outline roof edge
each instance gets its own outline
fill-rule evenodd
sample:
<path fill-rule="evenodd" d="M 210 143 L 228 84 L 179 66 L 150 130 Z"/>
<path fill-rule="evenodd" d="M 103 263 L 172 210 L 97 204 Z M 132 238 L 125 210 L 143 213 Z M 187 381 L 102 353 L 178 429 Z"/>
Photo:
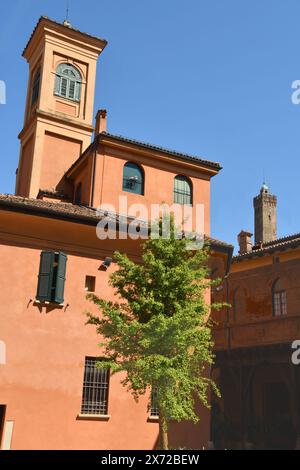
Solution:
<path fill-rule="evenodd" d="M 166 154 L 181 160 L 194 163 L 213 171 L 213 176 L 223 169 L 219 162 L 210 161 L 194 155 L 186 154 L 181 152 L 145 142 L 132 139 L 122 136 L 113 134 L 106 132 L 102 132 L 97 135 L 93 141 L 78 158 L 65 173 L 67 178 L 77 166 L 82 161 L 86 154 L 105 139 L 112 139 L 120 143 L 127 143 L 147 150 L 159 152 Z"/>
<path fill-rule="evenodd" d="M 93 41 L 99 43 L 99 46 L 101 43 L 101 50 L 103 50 L 106 46 L 108 42 L 106 40 L 96 36 L 94 36 L 88 33 L 83 32 L 75 28 L 67 26 L 62 23 L 60 23 L 46 16 L 40 16 L 34 28 L 24 49 L 23 48 L 22 56 L 25 57 L 27 51 L 36 32 L 40 25 L 43 21 L 50 23 L 57 28 L 58 27 L 62 28 L 62 30 L 66 28 L 70 31 L 76 34 L 76 33 L 82 35 L 86 38 L 88 38 Z"/>

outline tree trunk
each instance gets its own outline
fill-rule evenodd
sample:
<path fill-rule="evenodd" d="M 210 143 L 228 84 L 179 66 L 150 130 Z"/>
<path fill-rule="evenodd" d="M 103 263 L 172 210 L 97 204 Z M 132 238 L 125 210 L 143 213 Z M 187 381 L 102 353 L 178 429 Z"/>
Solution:
<path fill-rule="evenodd" d="M 159 436 L 160 448 L 163 450 L 169 450 L 168 435 L 168 424 L 166 419 L 160 413 L 159 416 Z"/>

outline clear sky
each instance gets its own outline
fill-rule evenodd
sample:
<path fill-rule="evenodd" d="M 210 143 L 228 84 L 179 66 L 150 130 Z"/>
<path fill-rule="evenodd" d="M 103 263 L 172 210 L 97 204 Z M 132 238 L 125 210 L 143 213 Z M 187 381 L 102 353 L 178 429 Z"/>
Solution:
<path fill-rule="evenodd" d="M 292 82 L 300 78 L 300 0 L 128 0 L 70 0 L 70 20 L 75 28 L 108 39 L 109 44 L 99 60 L 96 90 L 95 110 L 104 107 L 108 109 L 108 131 L 201 156 L 207 159 L 221 162 L 223 169 L 212 181 L 212 235 L 235 244 L 237 233 L 242 229 L 253 230 L 252 198 L 259 190 L 264 176 L 271 189 L 278 197 L 278 236 L 300 231 L 300 222 L 298 217 L 300 160 L 300 107 L 291 103 Z M 0 193 L 13 193 L 19 154 L 18 134 L 22 127 L 27 81 L 27 65 L 21 53 L 40 15 L 46 15 L 58 21 L 64 21 L 66 1 L 62 0 L 16 0 L 1 3 L 0 50 L 0 79 L 7 83 L 7 105 L 0 105 L 0 156 L 1 160 Z"/>

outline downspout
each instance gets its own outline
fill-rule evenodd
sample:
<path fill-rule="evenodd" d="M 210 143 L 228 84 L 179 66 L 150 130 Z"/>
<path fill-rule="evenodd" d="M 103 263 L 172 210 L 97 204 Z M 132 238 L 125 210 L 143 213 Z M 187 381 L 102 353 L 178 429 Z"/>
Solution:
<path fill-rule="evenodd" d="M 228 346 L 228 350 L 232 349 L 231 348 L 231 337 L 230 320 L 230 316 L 229 297 L 229 273 L 225 275 L 226 289 L 226 305 L 227 303 L 226 310 L 226 314 L 227 332 Z"/>
<path fill-rule="evenodd" d="M 230 320 L 230 316 L 229 295 L 229 281 L 230 269 L 232 261 L 233 251 L 233 247 L 229 249 L 227 261 L 226 273 L 224 277 L 226 285 L 226 305 L 227 303 L 226 312 L 226 317 L 228 341 L 228 350 L 232 349 L 231 348 L 231 337 Z"/>
<path fill-rule="evenodd" d="M 89 203 L 90 207 L 93 207 L 94 197 L 94 191 L 95 179 L 95 175 L 96 161 L 97 147 L 98 139 L 96 139 L 93 151 L 93 160 L 92 169 L 91 186 L 90 201 Z"/>

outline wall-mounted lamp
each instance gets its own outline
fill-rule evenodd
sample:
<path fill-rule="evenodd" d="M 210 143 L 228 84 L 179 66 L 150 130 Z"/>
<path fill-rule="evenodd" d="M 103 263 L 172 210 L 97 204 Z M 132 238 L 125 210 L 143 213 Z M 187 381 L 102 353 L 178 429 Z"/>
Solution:
<path fill-rule="evenodd" d="M 222 285 L 220 285 L 214 288 L 212 288 L 212 292 L 221 292 L 224 288 L 224 286 Z"/>
<path fill-rule="evenodd" d="M 108 268 L 111 264 L 113 260 L 111 259 L 113 258 L 107 257 L 106 257 L 100 267 L 101 269 L 105 270 L 109 269 Z"/>

